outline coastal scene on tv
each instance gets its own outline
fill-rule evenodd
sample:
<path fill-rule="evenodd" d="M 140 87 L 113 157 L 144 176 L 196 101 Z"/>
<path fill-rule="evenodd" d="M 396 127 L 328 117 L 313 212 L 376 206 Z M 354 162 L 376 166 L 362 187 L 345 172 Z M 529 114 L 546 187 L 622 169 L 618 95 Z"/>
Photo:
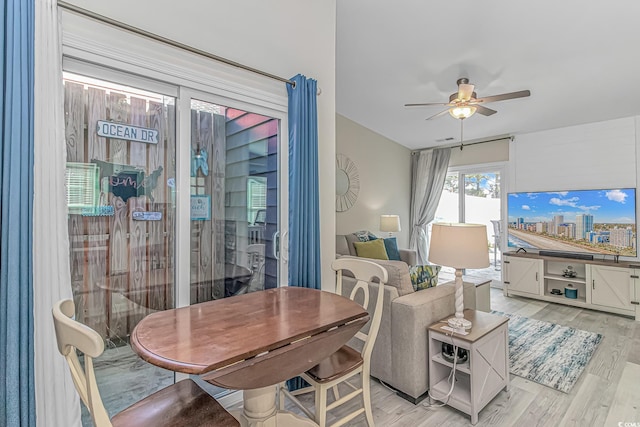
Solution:
<path fill-rule="evenodd" d="M 508 242 L 511 247 L 581 252 L 627 256 L 637 256 L 636 229 L 636 210 L 635 189 L 593 190 L 524 193 L 512 193 L 508 195 Z"/>

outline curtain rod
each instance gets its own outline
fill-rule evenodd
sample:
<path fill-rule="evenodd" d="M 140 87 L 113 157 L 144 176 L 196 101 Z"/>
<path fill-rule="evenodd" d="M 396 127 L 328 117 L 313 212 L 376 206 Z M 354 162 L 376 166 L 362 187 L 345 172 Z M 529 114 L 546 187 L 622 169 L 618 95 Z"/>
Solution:
<path fill-rule="evenodd" d="M 276 80 L 292 85 L 295 89 L 296 85 L 294 81 L 245 65 L 239 63 L 184 44 L 169 39 L 158 35 L 124 23 L 93 12 L 88 10 L 63 1 L 57 1 L 58 6 L 69 11 L 92 19 L 148 38 L 201 56 L 258 74 Z"/>
<path fill-rule="evenodd" d="M 508 140 L 512 141 L 516 138 L 513 136 L 504 136 L 506 137 L 495 138 L 487 140 L 465 143 L 455 143 L 439 146 L 427 148 L 419 150 L 412 151 L 412 155 L 425 151 L 432 150 L 438 148 L 453 148 L 462 146 L 463 147 L 473 145 L 486 143 L 499 141 L 508 139 Z"/>

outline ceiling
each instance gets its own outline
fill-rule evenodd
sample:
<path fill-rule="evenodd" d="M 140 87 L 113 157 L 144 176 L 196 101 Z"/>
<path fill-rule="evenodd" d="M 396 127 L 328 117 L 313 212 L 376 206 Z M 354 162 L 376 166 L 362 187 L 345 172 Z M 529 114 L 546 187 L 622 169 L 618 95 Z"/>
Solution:
<path fill-rule="evenodd" d="M 499 113 L 486 117 L 476 113 L 464 121 L 464 141 L 487 139 L 636 115 L 640 115 L 640 103 L 636 98 L 640 93 L 640 2 L 633 0 L 614 0 L 607 2 L 569 0 L 540 0 L 533 2 L 486 0 L 401 0 L 392 2 L 379 0 L 338 0 L 337 5 L 337 44 L 336 109 L 338 113 L 408 148 L 417 149 L 443 145 L 460 141 L 460 121 L 447 115 L 429 121 L 424 120 L 446 107 L 404 107 L 404 103 L 446 102 L 457 89 L 456 79 L 467 76 L 479 97 L 529 89 L 531 97 L 485 104 Z M 442 141 L 452 136 L 453 141 Z"/>

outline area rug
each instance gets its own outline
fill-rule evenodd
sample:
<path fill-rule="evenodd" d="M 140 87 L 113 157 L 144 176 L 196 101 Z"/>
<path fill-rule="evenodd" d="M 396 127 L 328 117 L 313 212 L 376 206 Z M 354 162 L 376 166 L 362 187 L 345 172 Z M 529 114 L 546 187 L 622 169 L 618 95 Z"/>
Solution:
<path fill-rule="evenodd" d="M 509 345 L 510 373 L 566 393 L 570 391 L 582 373 L 603 337 L 599 334 L 516 315 L 493 311 L 493 313 L 505 316 L 510 318 L 508 326 L 509 334 Z"/>

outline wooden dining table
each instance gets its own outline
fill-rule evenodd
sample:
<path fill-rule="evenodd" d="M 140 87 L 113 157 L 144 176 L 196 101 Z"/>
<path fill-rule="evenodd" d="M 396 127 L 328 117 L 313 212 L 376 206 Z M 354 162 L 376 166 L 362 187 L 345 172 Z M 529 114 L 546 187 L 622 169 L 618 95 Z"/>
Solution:
<path fill-rule="evenodd" d="M 315 426 L 312 421 L 276 408 L 276 385 L 311 368 L 340 348 L 369 321 L 369 315 L 361 305 L 337 294 L 312 289 L 295 287 L 281 287 L 158 312 L 151 314 L 138 323 L 131 335 L 131 347 L 142 359 L 157 366 L 178 372 L 199 375 L 205 380 L 219 387 L 243 391 L 243 409 L 234 413 L 243 426 Z"/>

